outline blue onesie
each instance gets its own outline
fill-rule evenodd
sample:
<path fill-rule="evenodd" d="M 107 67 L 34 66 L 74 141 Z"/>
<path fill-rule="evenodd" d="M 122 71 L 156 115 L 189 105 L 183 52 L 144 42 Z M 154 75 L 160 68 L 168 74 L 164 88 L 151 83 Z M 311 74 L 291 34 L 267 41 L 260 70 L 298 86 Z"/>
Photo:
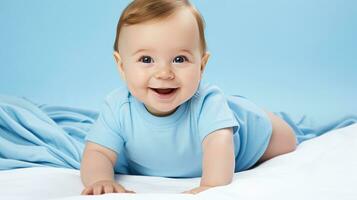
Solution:
<path fill-rule="evenodd" d="M 155 116 L 148 112 L 144 104 L 131 95 L 126 86 L 115 90 L 107 96 L 100 112 L 99 117 L 84 140 L 99 144 L 115 151 L 118 155 L 115 172 L 121 174 L 142 175 L 179 178 L 200 177 L 202 173 L 202 142 L 206 136 L 216 130 L 228 127 L 233 127 L 235 150 L 235 172 L 246 170 L 252 167 L 264 153 L 268 145 L 272 130 L 272 124 L 266 113 L 260 108 L 242 96 L 235 95 L 226 97 L 218 87 L 210 84 L 201 82 L 195 94 L 188 100 L 179 106 L 175 112 L 168 116 L 162 117 Z"/>

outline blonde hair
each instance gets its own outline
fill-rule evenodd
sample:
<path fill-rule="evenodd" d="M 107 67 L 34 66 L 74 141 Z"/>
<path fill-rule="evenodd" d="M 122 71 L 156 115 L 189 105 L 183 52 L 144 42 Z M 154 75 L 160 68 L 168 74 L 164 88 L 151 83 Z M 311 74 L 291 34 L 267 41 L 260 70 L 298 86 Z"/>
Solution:
<path fill-rule="evenodd" d="M 152 20 L 163 19 L 169 16 L 174 13 L 177 9 L 185 7 L 190 9 L 196 20 L 198 25 L 200 40 L 200 44 L 203 55 L 206 51 L 206 47 L 207 49 L 204 32 L 205 23 L 203 18 L 197 9 L 191 4 L 190 4 L 189 0 L 134 0 L 126 7 L 122 13 L 117 26 L 115 42 L 114 43 L 114 51 L 118 52 L 118 40 L 120 32 L 123 26 L 129 25 L 133 25 L 138 24 Z"/>

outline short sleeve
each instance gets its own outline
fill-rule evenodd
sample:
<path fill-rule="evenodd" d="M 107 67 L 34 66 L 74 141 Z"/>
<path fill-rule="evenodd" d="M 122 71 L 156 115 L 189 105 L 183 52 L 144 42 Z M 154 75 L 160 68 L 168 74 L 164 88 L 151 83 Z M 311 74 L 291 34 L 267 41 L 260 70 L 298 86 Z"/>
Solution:
<path fill-rule="evenodd" d="M 102 107 L 98 118 L 93 125 L 85 139 L 86 141 L 90 141 L 106 147 L 118 153 L 122 151 L 125 142 L 124 137 L 122 137 L 120 128 L 119 124 L 117 120 L 118 118 L 116 110 L 113 110 L 113 106 L 106 100 Z"/>
<path fill-rule="evenodd" d="M 201 102 L 198 121 L 198 130 L 200 138 L 201 144 L 205 137 L 216 130 L 231 127 L 233 127 L 233 134 L 235 133 L 239 125 L 232 111 L 229 107 L 224 95 L 217 87 L 213 87 L 215 88 L 211 88 L 209 92 L 205 94 Z"/>

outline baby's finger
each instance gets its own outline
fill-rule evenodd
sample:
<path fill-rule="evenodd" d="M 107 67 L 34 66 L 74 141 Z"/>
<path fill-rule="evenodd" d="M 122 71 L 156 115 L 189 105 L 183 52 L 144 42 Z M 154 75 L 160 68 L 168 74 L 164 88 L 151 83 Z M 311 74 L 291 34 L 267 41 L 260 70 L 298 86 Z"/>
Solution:
<path fill-rule="evenodd" d="M 114 192 L 121 193 L 125 193 L 125 189 L 122 187 L 118 185 L 114 185 Z"/>
<path fill-rule="evenodd" d="M 91 187 L 87 188 L 85 188 L 81 193 L 81 195 L 88 195 L 93 194 L 93 188 Z"/>
<path fill-rule="evenodd" d="M 93 192 L 94 195 L 98 195 L 102 194 L 102 189 L 103 189 L 102 185 L 98 185 L 94 187 Z"/>
<path fill-rule="evenodd" d="M 108 185 L 104 186 L 104 193 L 113 193 L 114 191 L 113 190 L 113 186 L 111 185 Z"/>

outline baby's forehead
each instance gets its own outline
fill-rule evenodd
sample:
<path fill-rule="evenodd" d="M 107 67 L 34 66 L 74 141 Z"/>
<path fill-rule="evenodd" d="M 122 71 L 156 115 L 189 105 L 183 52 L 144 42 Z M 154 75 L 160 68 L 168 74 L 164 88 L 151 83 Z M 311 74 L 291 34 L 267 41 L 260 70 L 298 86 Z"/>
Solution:
<path fill-rule="evenodd" d="M 119 39 L 119 47 L 124 46 L 127 48 L 139 46 L 141 47 L 144 46 L 150 47 L 151 46 L 172 46 L 172 48 L 189 48 L 194 49 L 199 46 L 199 31 L 198 27 L 197 22 L 193 14 L 187 9 L 180 9 L 171 15 L 165 18 L 161 19 L 156 19 L 133 25 L 124 26 L 121 32 Z"/>

